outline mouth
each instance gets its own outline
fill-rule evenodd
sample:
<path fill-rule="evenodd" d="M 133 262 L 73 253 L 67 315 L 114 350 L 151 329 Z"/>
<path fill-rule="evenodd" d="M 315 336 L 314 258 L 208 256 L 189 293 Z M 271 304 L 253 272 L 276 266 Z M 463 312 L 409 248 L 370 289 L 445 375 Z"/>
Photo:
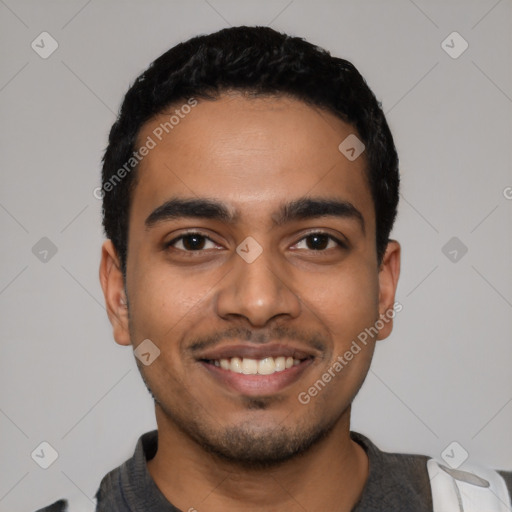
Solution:
<path fill-rule="evenodd" d="M 294 358 L 290 356 L 279 356 L 277 357 L 266 357 L 262 359 L 258 359 L 234 357 L 229 359 L 225 358 L 218 360 L 209 360 L 203 361 L 224 370 L 240 374 L 249 375 L 271 375 L 275 373 L 284 371 L 293 367 L 301 364 L 302 360 Z"/>
<path fill-rule="evenodd" d="M 267 396 L 277 393 L 297 381 L 314 361 L 315 355 L 306 351 L 278 345 L 261 347 L 241 346 L 221 349 L 197 359 L 198 361 L 218 383 L 229 388 L 233 391 L 249 396 Z"/>

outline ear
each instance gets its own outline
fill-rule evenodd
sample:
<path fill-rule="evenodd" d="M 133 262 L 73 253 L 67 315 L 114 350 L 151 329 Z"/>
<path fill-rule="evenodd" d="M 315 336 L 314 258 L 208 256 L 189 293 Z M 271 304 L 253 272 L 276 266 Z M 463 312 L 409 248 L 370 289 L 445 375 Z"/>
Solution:
<path fill-rule="evenodd" d="M 393 325 L 393 319 L 397 311 L 401 311 L 401 305 L 395 306 L 395 295 L 400 272 L 400 260 L 401 248 L 399 243 L 394 240 L 389 240 L 380 268 L 379 275 L 379 312 L 381 323 L 384 323 L 383 327 L 379 329 L 379 333 L 377 337 L 379 340 L 387 338 L 392 331 Z"/>
<path fill-rule="evenodd" d="M 124 280 L 118 256 L 113 244 L 110 240 L 106 240 L 102 247 L 102 254 L 99 272 L 100 282 L 103 290 L 106 306 L 108 316 L 113 328 L 113 333 L 115 341 L 121 345 L 130 345 L 127 298 L 125 294 Z"/>

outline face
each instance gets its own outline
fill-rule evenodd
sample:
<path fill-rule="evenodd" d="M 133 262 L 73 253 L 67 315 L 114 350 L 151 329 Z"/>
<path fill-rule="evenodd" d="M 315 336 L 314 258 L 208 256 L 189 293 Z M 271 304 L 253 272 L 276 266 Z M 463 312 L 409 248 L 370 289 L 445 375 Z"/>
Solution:
<path fill-rule="evenodd" d="M 161 352 L 149 365 L 137 363 L 167 425 L 205 449 L 240 463 L 269 463 L 283 461 L 309 448 L 349 415 L 350 404 L 367 374 L 376 339 L 388 336 L 392 322 L 384 322 L 378 335 L 357 343 L 358 337 L 393 306 L 398 270 L 398 244 L 391 243 L 380 267 L 376 255 L 374 206 L 365 173 L 365 154 L 350 162 L 338 149 L 339 143 L 356 130 L 332 115 L 290 98 L 246 98 L 239 94 L 226 94 L 216 101 L 201 101 L 166 134 L 159 127 L 168 120 L 175 108 L 145 124 L 139 135 L 140 146 L 150 137 L 157 142 L 140 164 L 130 212 L 126 283 L 124 288 L 118 260 L 110 242 L 104 244 L 101 277 L 116 342 L 135 347 L 148 338 Z M 128 309 L 119 304 L 126 289 Z"/>

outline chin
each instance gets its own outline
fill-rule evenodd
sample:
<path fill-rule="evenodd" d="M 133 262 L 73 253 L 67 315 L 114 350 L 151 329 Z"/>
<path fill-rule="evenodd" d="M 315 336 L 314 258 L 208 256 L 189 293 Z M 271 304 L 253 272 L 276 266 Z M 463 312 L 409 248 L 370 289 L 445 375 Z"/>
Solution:
<path fill-rule="evenodd" d="M 248 469 L 260 469 L 278 466 L 295 458 L 300 457 L 329 434 L 334 427 L 334 423 L 326 427 L 317 425 L 308 426 L 296 424 L 292 427 L 265 421 L 265 425 L 258 425 L 256 421 L 247 421 L 235 426 L 228 426 L 220 431 L 214 431 L 189 422 L 187 426 L 187 432 L 203 450 L 224 461 L 234 465 Z"/>

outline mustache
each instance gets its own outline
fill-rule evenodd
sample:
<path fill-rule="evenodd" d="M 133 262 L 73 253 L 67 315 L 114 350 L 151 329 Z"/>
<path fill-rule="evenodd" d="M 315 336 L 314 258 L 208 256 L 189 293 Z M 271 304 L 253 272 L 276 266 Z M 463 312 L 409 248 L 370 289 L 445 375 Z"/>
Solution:
<path fill-rule="evenodd" d="M 279 326 L 270 329 L 260 330 L 252 330 L 248 328 L 235 327 L 203 336 L 196 337 L 192 339 L 188 348 L 192 353 L 206 350 L 216 346 L 225 340 L 234 339 L 238 341 L 251 342 L 257 344 L 264 344 L 277 341 L 299 341 L 321 352 L 325 352 L 329 342 L 325 336 L 317 332 L 310 332 Z"/>

